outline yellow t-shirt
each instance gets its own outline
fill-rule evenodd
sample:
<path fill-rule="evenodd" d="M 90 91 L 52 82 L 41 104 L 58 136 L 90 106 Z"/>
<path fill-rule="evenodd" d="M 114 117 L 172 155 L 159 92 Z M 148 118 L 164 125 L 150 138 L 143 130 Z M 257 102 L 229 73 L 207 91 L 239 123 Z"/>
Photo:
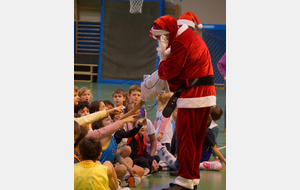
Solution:
<path fill-rule="evenodd" d="M 98 189 L 105 190 L 110 190 L 109 186 L 109 182 L 107 174 L 107 166 L 102 165 L 92 162 L 82 162 L 74 164 L 74 190 L 78 190 L 82 189 L 89 190 L 100 190 Z"/>

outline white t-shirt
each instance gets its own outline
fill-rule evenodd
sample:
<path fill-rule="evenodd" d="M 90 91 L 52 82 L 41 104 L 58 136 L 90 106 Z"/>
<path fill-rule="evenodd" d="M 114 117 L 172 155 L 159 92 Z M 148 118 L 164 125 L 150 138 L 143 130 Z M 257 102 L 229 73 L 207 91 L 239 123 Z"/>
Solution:
<path fill-rule="evenodd" d="M 155 122 L 156 132 L 155 134 L 156 140 L 159 135 L 161 130 L 162 121 L 164 120 L 164 121 L 168 120 L 166 124 L 165 130 L 163 134 L 163 136 L 160 142 L 161 143 L 171 143 L 172 138 L 173 134 L 172 123 L 172 117 L 168 118 L 164 118 L 162 114 L 162 111 L 157 111 L 156 114 Z"/>
<path fill-rule="evenodd" d="M 148 119 L 146 119 L 147 123 L 147 135 L 146 136 L 153 134 L 157 133 L 156 132 L 156 131 L 153 126 L 152 122 Z"/>

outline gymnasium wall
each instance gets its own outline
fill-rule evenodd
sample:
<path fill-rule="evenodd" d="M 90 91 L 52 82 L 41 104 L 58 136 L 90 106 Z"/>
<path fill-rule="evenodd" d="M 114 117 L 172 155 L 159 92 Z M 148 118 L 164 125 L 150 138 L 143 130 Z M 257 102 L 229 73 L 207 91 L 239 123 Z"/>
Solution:
<path fill-rule="evenodd" d="M 165 0 L 165 5 L 166 7 L 171 6 L 174 4 L 173 3 L 178 5 L 178 16 L 179 16 L 185 12 L 190 11 L 197 15 L 201 23 L 208 24 L 226 24 L 226 0 L 181 0 L 183 1 L 177 0 Z M 80 11 L 80 20 L 99 21 L 100 21 L 101 16 L 99 13 L 87 12 L 82 11 L 81 13 Z M 96 2 L 100 5 L 101 4 L 101 0 L 78 0 L 79 2 L 83 1 L 84 2 Z M 76 16 L 76 12 L 74 11 L 74 12 L 74 20 Z M 75 0 L 74 0 L 74 4 L 75 5 L 75 4 Z M 74 7 L 75 11 L 75 6 Z"/>
<path fill-rule="evenodd" d="M 152 14 L 153 8 L 148 8 L 148 4 L 144 1 L 146 13 L 139 16 L 137 15 L 128 15 L 133 18 L 126 18 L 121 15 L 126 15 L 128 7 L 119 5 L 117 4 L 125 4 L 120 0 L 107 0 L 110 4 L 114 4 L 110 9 L 105 5 L 105 10 L 109 12 L 104 16 L 106 23 L 100 23 L 108 26 L 103 31 L 104 39 L 102 43 L 103 51 L 100 51 L 99 60 L 98 75 L 97 82 L 110 82 L 116 79 L 115 82 L 119 82 L 140 83 L 141 78 L 140 73 L 147 74 L 151 74 L 157 65 L 158 61 L 156 56 L 156 61 L 152 55 L 156 55 L 155 49 L 147 49 L 139 44 L 135 46 L 126 46 L 135 39 L 142 39 L 143 36 L 147 36 L 144 40 L 141 40 L 142 44 L 149 44 L 146 47 L 155 46 L 155 41 L 148 38 L 148 30 L 151 26 L 146 24 L 142 21 L 149 19 L 149 10 Z M 216 66 L 221 57 L 226 51 L 226 0 L 216 0 L 212 1 L 208 0 L 165 0 L 165 7 L 171 7 L 177 4 L 178 8 L 178 17 L 183 13 L 189 11 L 189 10 L 196 14 L 203 26 L 202 36 L 208 47 L 212 58 L 212 63 L 214 68 L 215 80 L 215 85 L 224 84 L 223 78 L 220 74 Z M 79 15 L 79 20 L 101 22 L 101 13 L 84 11 L 80 11 Z M 139 28 L 147 28 L 141 37 L 135 31 L 127 33 L 117 31 L 118 27 L 135 28 L 135 20 L 139 23 L 143 23 L 144 25 L 139 24 Z M 116 69 L 113 68 L 123 63 L 128 68 L 129 72 L 122 71 L 126 74 L 116 76 L 114 72 Z M 120 40 L 113 42 L 106 40 L 108 34 L 118 36 L 118 39 L 125 38 L 121 40 L 123 44 L 117 47 L 116 44 L 120 44 Z M 99 5 L 101 8 L 101 0 L 77 0 L 79 2 L 95 4 Z M 136 67 L 137 62 L 134 60 L 150 60 L 147 62 L 138 61 L 141 69 L 131 69 Z M 76 17 L 76 1 L 74 0 L 74 21 Z M 143 49 L 144 53 L 140 55 L 133 54 L 132 52 L 139 52 Z M 75 62 L 79 62 L 78 56 L 75 56 Z M 128 20 L 132 20 L 131 24 L 129 23 L 125 24 Z M 112 23 L 115 22 L 113 27 L 108 23 Z M 152 15 L 151 20 L 155 20 L 155 18 Z M 147 55 L 148 59 L 142 59 Z M 129 35 L 131 39 L 127 42 Z M 135 50 L 130 50 L 133 48 L 139 48 Z M 112 55 L 119 55 L 117 56 L 110 56 Z M 150 62 L 154 64 L 147 63 Z"/>
<path fill-rule="evenodd" d="M 192 11 L 199 19 L 202 24 L 226 24 L 226 0 L 181 0 L 183 1 L 177 0 L 165 0 L 165 6 L 167 7 L 172 5 L 172 2 L 178 5 L 178 17 L 182 14 L 188 11 Z"/>

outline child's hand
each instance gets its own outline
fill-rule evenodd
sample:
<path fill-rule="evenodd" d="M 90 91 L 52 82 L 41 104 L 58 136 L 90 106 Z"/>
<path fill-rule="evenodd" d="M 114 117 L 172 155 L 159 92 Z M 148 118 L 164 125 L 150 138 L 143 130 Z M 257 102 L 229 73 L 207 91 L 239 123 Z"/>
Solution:
<path fill-rule="evenodd" d="M 134 176 L 138 176 L 138 174 L 136 170 L 132 168 L 129 170 L 130 175 Z"/>
<path fill-rule="evenodd" d="M 141 120 L 143 121 L 138 121 L 138 124 L 141 125 L 147 125 L 147 123 L 146 119 Z"/>
<path fill-rule="evenodd" d="M 157 141 L 161 142 L 160 141 L 162 140 L 163 134 L 161 133 L 160 132 L 157 138 Z"/>
<path fill-rule="evenodd" d="M 136 116 L 132 115 L 130 116 L 129 116 L 124 119 L 122 119 L 123 123 L 134 122 L 134 117 Z"/>
<path fill-rule="evenodd" d="M 156 161 L 157 160 L 153 160 L 152 165 L 152 170 L 156 172 L 157 171 L 158 171 L 159 166 L 158 165 Z"/>
<path fill-rule="evenodd" d="M 140 110 L 137 110 L 134 115 L 139 116 L 141 114 Z"/>
<path fill-rule="evenodd" d="M 123 107 L 124 106 L 120 106 L 118 107 L 117 107 L 107 110 L 107 113 L 110 114 L 111 113 L 116 114 L 122 112 L 124 112 Z"/>

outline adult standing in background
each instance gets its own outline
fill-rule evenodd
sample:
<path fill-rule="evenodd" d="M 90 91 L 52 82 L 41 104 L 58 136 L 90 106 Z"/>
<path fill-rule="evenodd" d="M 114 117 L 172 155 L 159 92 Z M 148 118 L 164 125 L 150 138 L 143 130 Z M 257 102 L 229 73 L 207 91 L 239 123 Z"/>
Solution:
<path fill-rule="evenodd" d="M 226 51 L 225 53 L 220 60 L 217 65 L 217 67 L 221 75 L 223 76 L 224 80 L 224 84 L 225 94 L 226 92 Z M 226 104 L 225 102 L 224 115 L 224 132 L 226 132 Z"/>

